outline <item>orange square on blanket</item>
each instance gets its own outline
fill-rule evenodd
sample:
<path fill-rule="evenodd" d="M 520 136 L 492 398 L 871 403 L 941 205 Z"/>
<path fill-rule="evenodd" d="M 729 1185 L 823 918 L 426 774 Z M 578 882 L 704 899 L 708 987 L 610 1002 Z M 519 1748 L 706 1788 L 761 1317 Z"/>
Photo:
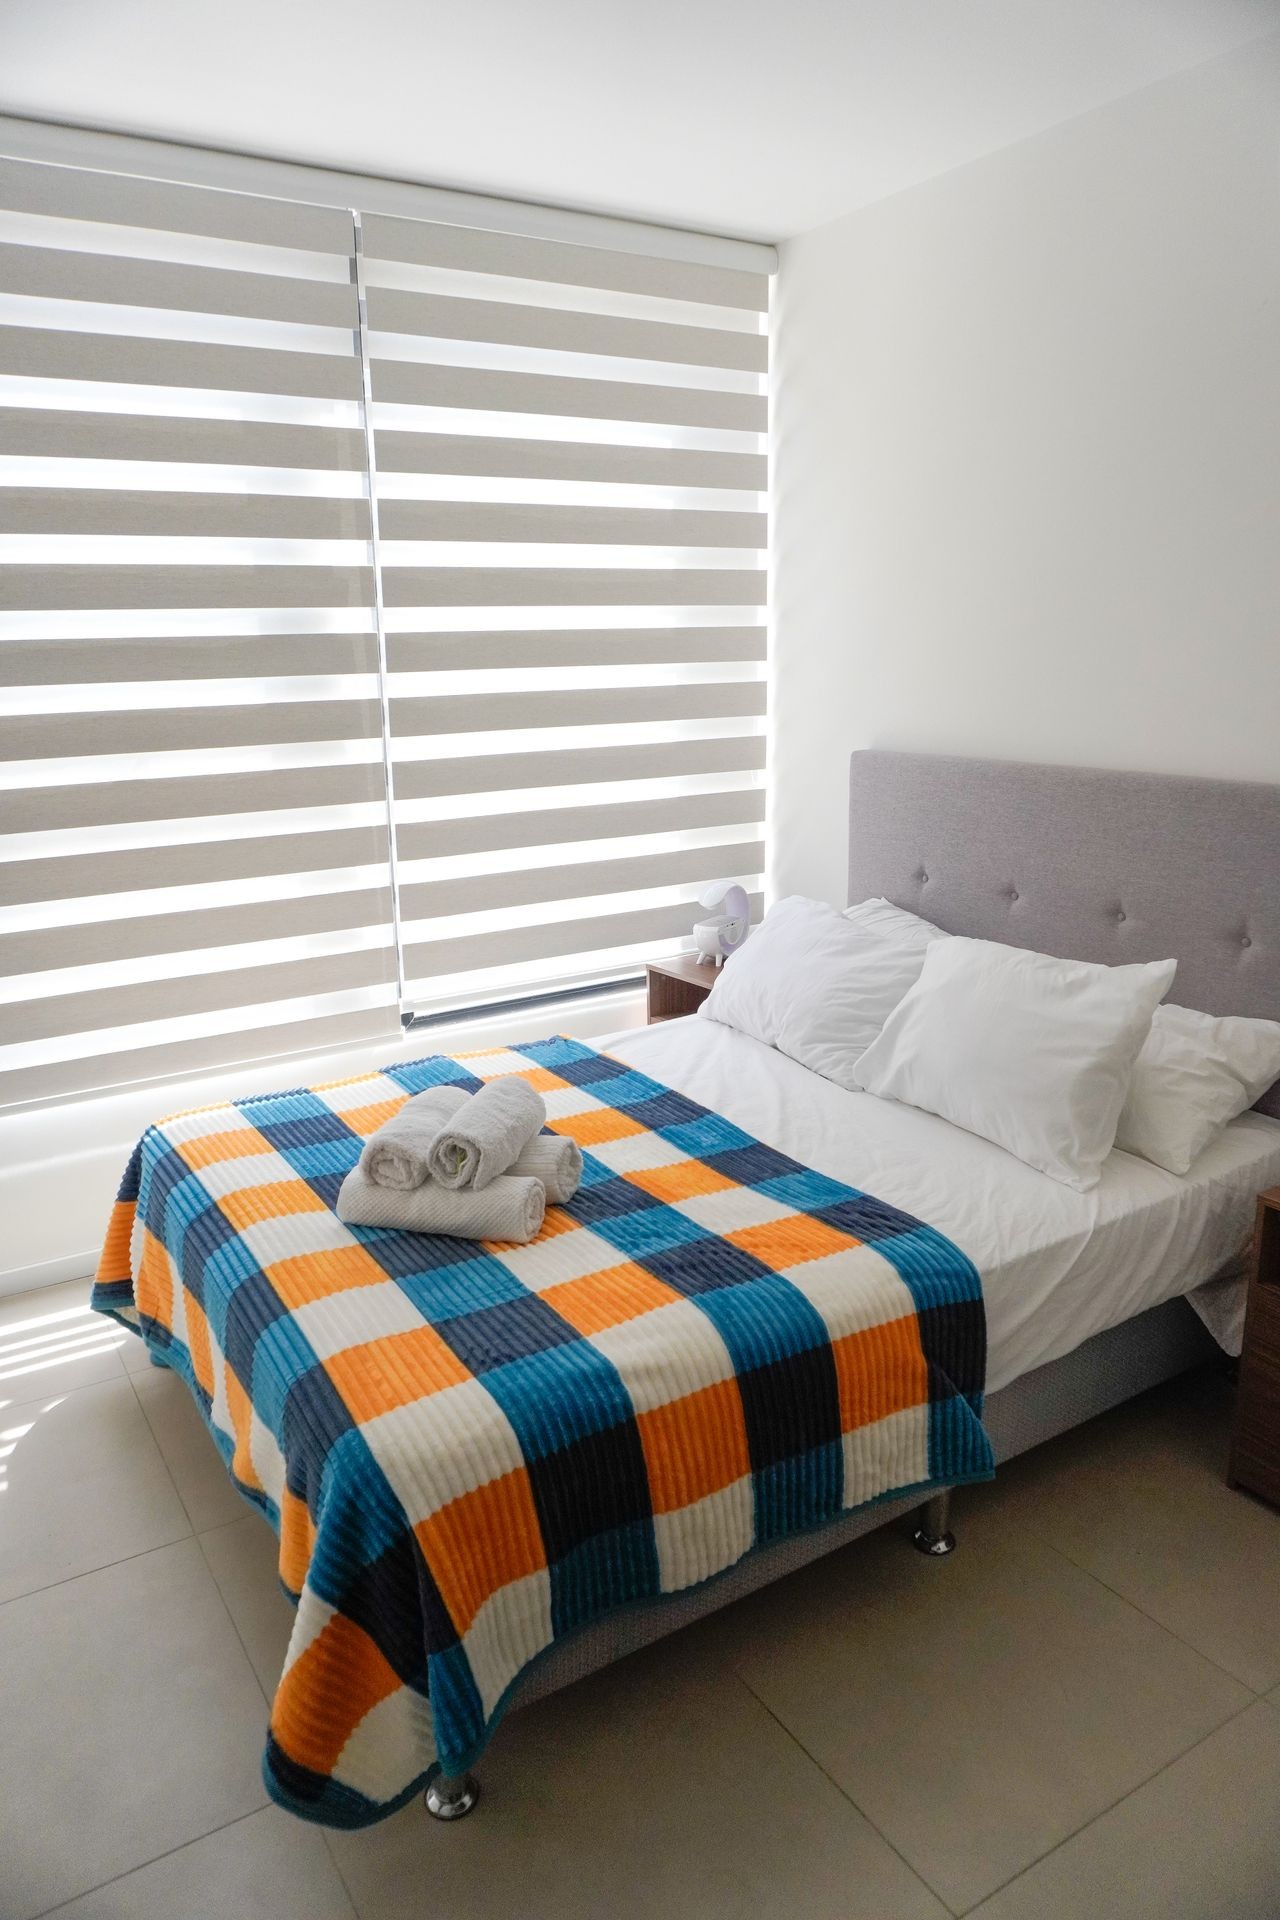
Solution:
<path fill-rule="evenodd" d="M 165 1245 L 144 1226 L 142 1230 L 142 1250 L 134 1285 L 134 1299 L 140 1313 L 172 1331 L 174 1322 L 173 1270 Z"/>
<path fill-rule="evenodd" d="M 411 1403 L 471 1377 L 468 1371 L 434 1327 L 426 1325 L 345 1348 L 325 1360 L 324 1368 L 356 1422 L 363 1424 L 397 1407 Z"/>
<path fill-rule="evenodd" d="M 928 1402 L 928 1369 L 920 1343 L 919 1326 L 914 1313 L 900 1318 L 833 1341 L 832 1350 L 837 1376 L 842 1432 L 851 1432 L 908 1408 Z"/>
<path fill-rule="evenodd" d="M 212 1340 L 207 1319 L 200 1304 L 188 1293 L 184 1300 L 187 1340 L 193 1371 L 200 1386 L 212 1401 L 216 1387 Z"/>
<path fill-rule="evenodd" d="M 415 1526 L 416 1535 L 457 1632 L 464 1634 L 484 1602 L 497 1590 L 546 1568 L 546 1556 L 527 1470 L 519 1467 L 458 1498 Z"/>
<path fill-rule="evenodd" d="M 628 1172 L 623 1177 L 663 1202 L 672 1203 L 729 1189 L 737 1183 L 696 1159 L 684 1158 L 659 1167 Z"/>
<path fill-rule="evenodd" d="M 254 1155 L 268 1154 L 274 1151 L 270 1143 L 253 1127 L 241 1127 L 197 1137 L 178 1143 L 177 1150 L 184 1162 L 194 1170 L 222 1161 Z"/>
<path fill-rule="evenodd" d="M 352 1288 L 386 1282 L 387 1273 L 363 1247 L 353 1244 L 290 1257 L 268 1264 L 264 1269 L 266 1276 L 281 1299 L 291 1308 Z"/>
<path fill-rule="evenodd" d="M 580 1333 L 589 1336 L 676 1301 L 683 1297 L 635 1263 L 625 1262 L 552 1287 L 542 1292 L 542 1300 Z"/>
<path fill-rule="evenodd" d="M 300 1595 L 305 1584 L 315 1547 L 316 1528 L 304 1499 L 292 1492 L 286 1484 L 282 1489 L 280 1499 L 280 1541 L 278 1563 L 281 1580 L 289 1594 Z"/>
<path fill-rule="evenodd" d="M 521 1079 L 534 1090 L 541 1093 L 561 1089 L 567 1084 L 562 1078 L 546 1067 L 540 1066 L 532 1066 L 526 1070 L 510 1076 L 505 1075 L 494 1078 L 505 1078 L 509 1077 Z"/>
<path fill-rule="evenodd" d="M 704 1499 L 752 1472 L 741 1394 L 735 1381 L 727 1379 L 637 1416 L 654 1511 L 669 1512 Z"/>
<path fill-rule="evenodd" d="M 283 1675 L 273 1702 L 271 1726 L 275 1739 L 290 1759 L 322 1776 L 331 1773 L 351 1735 L 371 1709 L 400 1688 L 402 1681 L 364 1629 L 342 1613 L 335 1613 Z"/>
<path fill-rule="evenodd" d="M 266 1220 L 304 1213 L 325 1212 L 325 1204 L 309 1184 L 301 1179 L 290 1179 L 236 1189 L 220 1197 L 217 1203 L 223 1214 L 239 1230 Z"/>
<path fill-rule="evenodd" d="M 777 1220 L 730 1231 L 724 1237 L 774 1270 L 779 1272 L 806 1262 L 860 1246 L 857 1239 L 807 1215 L 791 1214 Z"/>
<path fill-rule="evenodd" d="M 645 1131 L 643 1125 L 614 1108 L 600 1107 L 575 1114 L 554 1117 L 549 1123 L 553 1131 L 560 1135 L 566 1135 L 585 1147 L 639 1134 Z"/>
<path fill-rule="evenodd" d="M 408 1096 L 401 1098 L 389 1098 L 364 1107 L 347 1110 L 340 1115 L 341 1120 L 354 1132 L 363 1138 L 367 1138 L 396 1115 L 407 1103 Z"/>

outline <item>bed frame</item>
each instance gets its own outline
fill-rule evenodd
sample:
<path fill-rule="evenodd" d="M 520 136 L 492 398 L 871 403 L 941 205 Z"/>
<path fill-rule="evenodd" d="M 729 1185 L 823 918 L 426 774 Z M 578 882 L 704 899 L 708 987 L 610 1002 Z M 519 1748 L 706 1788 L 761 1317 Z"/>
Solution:
<path fill-rule="evenodd" d="M 1108 965 L 1178 957 L 1177 1002 L 1211 1013 L 1280 1018 L 1280 786 L 877 751 L 856 752 L 851 759 L 848 899 L 883 895 L 949 931 Z M 1218 1350 L 1186 1301 L 1176 1298 L 1089 1339 L 1069 1354 L 1016 1380 L 988 1399 L 983 1419 L 1000 1463 L 1215 1355 Z M 515 1705 L 550 1693 L 911 1511 L 910 1499 L 857 1510 L 819 1532 L 759 1549 L 710 1585 L 617 1613 L 556 1646 L 516 1691 Z M 448 1820 L 469 1812 L 479 1794 L 475 1778 L 434 1776 L 425 1793 L 429 1811 Z M 916 1510 L 915 1545 L 940 1557 L 953 1549 L 945 1494 Z M 1258 1107 L 1280 1116 L 1280 1085 Z"/>

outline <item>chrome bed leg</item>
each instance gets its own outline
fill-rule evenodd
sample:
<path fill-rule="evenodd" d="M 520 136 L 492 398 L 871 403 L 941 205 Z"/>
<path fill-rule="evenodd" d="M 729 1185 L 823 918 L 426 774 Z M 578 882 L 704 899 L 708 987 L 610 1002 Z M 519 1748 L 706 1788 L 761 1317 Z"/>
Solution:
<path fill-rule="evenodd" d="M 951 1493 L 949 1489 L 932 1497 L 917 1510 L 917 1523 L 913 1538 L 914 1545 L 922 1553 L 933 1556 L 949 1555 L 955 1548 L 955 1539 L 948 1526 Z"/>
<path fill-rule="evenodd" d="M 429 1814 L 440 1821 L 453 1821 L 464 1817 L 473 1810 L 479 1797 L 480 1787 L 474 1776 L 468 1773 L 455 1776 L 447 1776 L 437 1763 L 431 1770 L 424 1793 L 424 1801 Z"/>

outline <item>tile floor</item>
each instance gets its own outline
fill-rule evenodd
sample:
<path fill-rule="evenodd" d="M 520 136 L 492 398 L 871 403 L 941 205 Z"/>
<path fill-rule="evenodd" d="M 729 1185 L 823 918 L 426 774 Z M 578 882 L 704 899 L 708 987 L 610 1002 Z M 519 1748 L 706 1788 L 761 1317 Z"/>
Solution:
<path fill-rule="evenodd" d="M 1171 1385 L 1023 1459 L 958 1501 L 959 1553 L 928 1563 L 893 1530 L 872 1536 L 568 1692 L 511 1717 L 485 1761 L 483 1811 L 454 1830 L 432 1824 L 417 1805 L 364 1834 L 323 1834 L 268 1804 L 258 1766 L 267 1703 L 292 1618 L 275 1582 L 270 1529 L 236 1497 L 179 1381 L 150 1368 L 139 1342 L 86 1312 L 87 1288 L 76 1284 L 0 1302 L 0 1917 L 27 1920 L 53 1912 L 80 1920 L 420 1920 L 940 1920 L 966 1913 L 985 1920 L 1278 1920 L 1280 1889 L 1280 1515 L 1225 1487 L 1221 1477 L 1231 1386 L 1217 1369 Z"/>

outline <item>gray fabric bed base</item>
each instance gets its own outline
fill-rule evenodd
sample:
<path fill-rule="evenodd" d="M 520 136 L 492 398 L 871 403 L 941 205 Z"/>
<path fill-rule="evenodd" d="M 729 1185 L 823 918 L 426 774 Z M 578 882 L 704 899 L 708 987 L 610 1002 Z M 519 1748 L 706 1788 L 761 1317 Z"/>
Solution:
<path fill-rule="evenodd" d="M 987 1399 L 983 1418 L 999 1464 L 1218 1354 L 1219 1350 L 1186 1300 L 1175 1298 L 1090 1339 L 1069 1354 L 1026 1375 Z M 518 1688 L 512 1704 L 518 1706 L 556 1691 L 790 1573 L 861 1536 L 912 1512 L 919 1502 L 910 1498 L 861 1509 L 816 1533 L 781 1541 L 748 1557 L 707 1586 L 613 1615 L 559 1644 Z"/>

